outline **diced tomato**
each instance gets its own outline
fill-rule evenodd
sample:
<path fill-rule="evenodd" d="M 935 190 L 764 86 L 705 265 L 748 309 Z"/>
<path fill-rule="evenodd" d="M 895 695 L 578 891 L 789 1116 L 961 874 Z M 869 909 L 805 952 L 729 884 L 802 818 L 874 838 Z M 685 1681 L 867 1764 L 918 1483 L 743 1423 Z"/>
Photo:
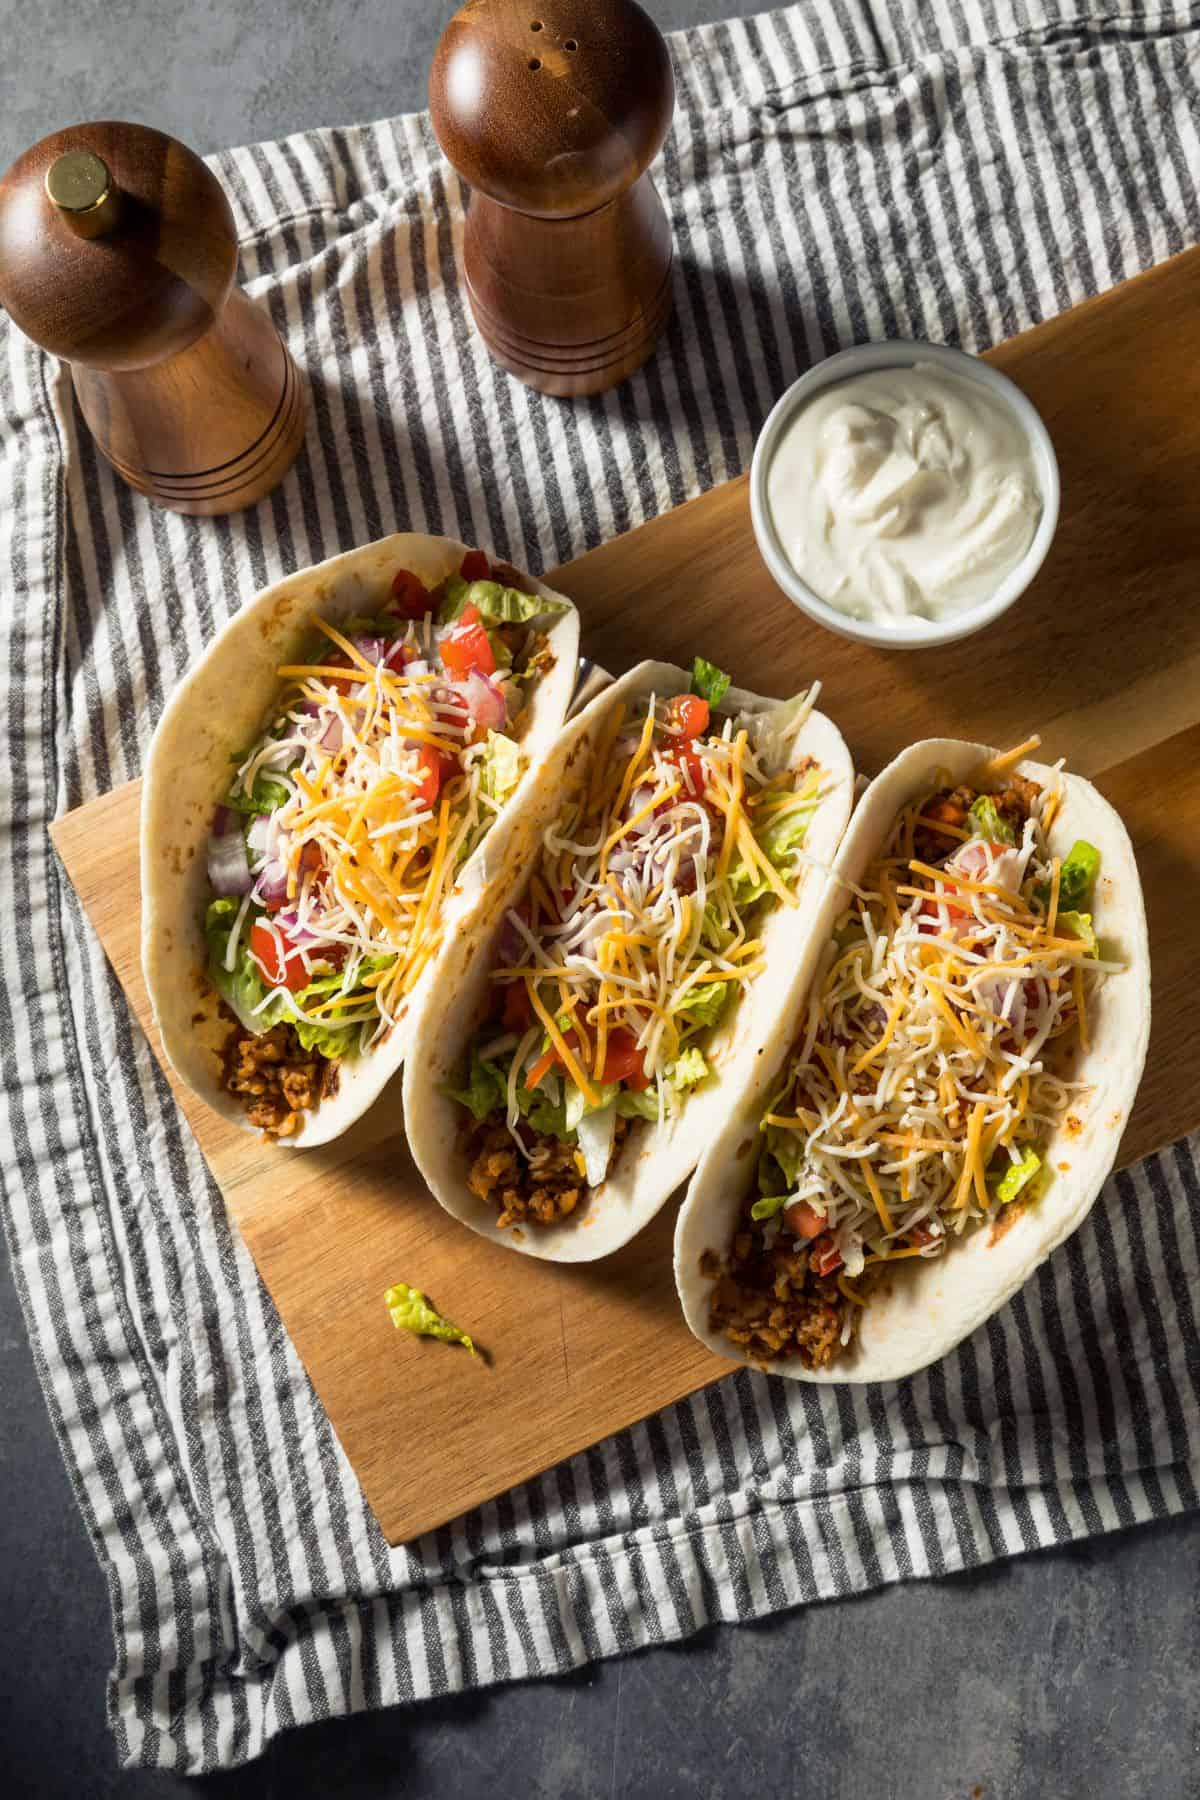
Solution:
<path fill-rule="evenodd" d="M 486 632 L 477 619 L 456 625 L 450 635 L 440 643 L 443 665 L 454 680 L 463 680 L 475 669 L 485 676 L 494 673 L 497 665 L 494 653 Z"/>
<path fill-rule="evenodd" d="M 601 1083 L 622 1082 L 633 1091 L 644 1091 L 649 1085 L 650 1079 L 644 1069 L 644 1056 L 631 1032 L 619 1029 L 610 1035 L 607 1041 L 604 1065 L 601 1076 Z"/>
<path fill-rule="evenodd" d="M 324 676 L 329 685 L 344 694 L 352 692 L 362 679 L 362 672 L 345 653 L 337 649 L 333 649 L 327 654 L 323 654 L 322 666 L 336 669 L 345 668 L 350 672 L 344 678 L 337 675 Z"/>
<path fill-rule="evenodd" d="M 488 579 L 491 572 L 488 558 L 481 550 L 471 550 L 464 556 L 460 569 L 461 578 L 468 582 Z"/>
<path fill-rule="evenodd" d="M 528 1070 L 525 1077 L 525 1086 L 531 1090 L 537 1088 L 542 1080 L 554 1065 L 556 1058 L 556 1053 L 552 1044 Z"/>
<path fill-rule="evenodd" d="M 521 1031 L 527 1030 L 533 1019 L 533 1014 L 528 992 L 524 982 L 515 981 L 505 985 L 503 989 L 503 999 L 502 1022 L 506 1030 Z"/>
<path fill-rule="evenodd" d="M 299 854 L 297 865 L 297 878 L 302 878 L 305 873 L 319 871 L 323 864 L 323 860 L 320 848 L 314 841 L 308 840 L 302 844 Z"/>
<path fill-rule="evenodd" d="M 809 1265 L 820 1279 L 831 1274 L 843 1264 L 843 1258 L 831 1233 L 826 1233 L 815 1241 L 809 1255 Z"/>
<path fill-rule="evenodd" d="M 416 646 L 404 639 L 397 638 L 389 647 L 383 658 L 382 666 L 393 671 L 401 670 L 410 663 L 419 659 L 420 653 Z"/>
<path fill-rule="evenodd" d="M 481 615 L 478 607 L 472 603 L 468 603 L 462 610 L 457 622 L 458 626 L 467 626 L 480 622 Z"/>
<path fill-rule="evenodd" d="M 430 808 L 436 803 L 442 787 L 458 771 L 457 759 L 433 746 L 422 743 L 416 747 L 419 767 L 419 781 L 414 793 L 422 809 Z"/>
<path fill-rule="evenodd" d="M 281 932 L 277 934 L 260 921 L 255 921 L 250 938 L 251 953 L 258 963 L 268 984 L 275 987 L 285 986 L 294 993 L 307 986 L 311 979 L 299 950 L 280 948 L 280 940 L 286 946 L 286 940 Z"/>
<path fill-rule="evenodd" d="M 923 933 L 936 936 L 943 927 L 944 919 L 952 929 L 955 921 L 970 916 L 969 907 L 946 896 L 936 899 L 931 897 L 921 902 L 918 911 L 918 929 Z"/>
<path fill-rule="evenodd" d="M 391 599 L 388 609 L 403 618 L 412 619 L 423 619 L 432 609 L 432 600 L 428 589 L 413 572 L 402 568 L 394 575 L 391 588 Z"/>
<path fill-rule="evenodd" d="M 557 1065 L 561 1066 L 561 1059 L 555 1045 L 551 1043 L 526 1074 L 525 1085 L 531 1089 L 536 1088 L 550 1069 Z M 565 1043 L 575 1057 L 579 1057 L 581 1053 L 581 1045 L 578 1035 L 573 1029 L 563 1034 Z"/>
<path fill-rule="evenodd" d="M 671 729 L 688 738 L 695 738 L 707 730 L 710 718 L 710 709 L 708 701 L 699 696 L 687 694 L 674 697 L 668 705 L 668 723 Z"/>
<path fill-rule="evenodd" d="M 784 1208 L 784 1223 L 794 1236 L 807 1240 L 817 1239 L 826 1229 L 826 1218 L 806 1201 L 795 1201 Z"/>
<path fill-rule="evenodd" d="M 705 764 L 700 755 L 691 749 L 682 748 L 674 752 L 671 758 L 677 765 L 683 778 L 684 792 L 695 800 L 701 798 L 705 791 Z"/>
<path fill-rule="evenodd" d="M 922 1223 L 911 1227 L 907 1234 L 908 1243 L 913 1247 L 926 1247 L 935 1241 L 935 1234 L 928 1225 Z"/>

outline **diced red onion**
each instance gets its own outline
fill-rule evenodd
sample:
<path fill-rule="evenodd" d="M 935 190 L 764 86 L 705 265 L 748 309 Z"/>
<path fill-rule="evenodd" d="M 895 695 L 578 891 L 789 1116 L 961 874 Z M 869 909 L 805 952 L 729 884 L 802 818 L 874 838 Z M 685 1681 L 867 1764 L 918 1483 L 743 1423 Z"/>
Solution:
<path fill-rule="evenodd" d="M 276 913 L 276 922 L 291 944 L 298 946 L 314 943 L 318 940 L 318 934 L 307 927 L 300 925 L 296 911 L 291 907 Z"/>
<path fill-rule="evenodd" d="M 251 890 L 252 880 L 239 816 L 229 809 L 218 807 L 214 819 L 214 829 L 209 838 L 207 856 L 207 873 L 212 890 L 219 897 L 242 896 Z"/>
<path fill-rule="evenodd" d="M 268 854 L 273 847 L 273 843 L 278 834 L 272 814 L 258 814 L 253 819 L 247 832 L 246 841 L 249 849 L 259 855 Z"/>
<path fill-rule="evenodd" d="M 640 859 L 639 853 L 631 849 L 616 849 L 609 855 L 607 867 L 614 873 L 621 874 L 633 869 Z"/>
<path fill-rule="evenodd" d="M 266 906 L 277 906 L 287 897 L 287 866 L 280 860 L 276 859 L 268 864 L 260 874 L 255 885 L 257 896 Z"/>
<path fill-rule="evenodd" d="M 423 658 L 417 658 L 405 665 L 405 672 L 413 678 L 426 676 L 429 672 L 429 663 Z"/>
<path fill-rule="evenodd" d="M 511 914 L 506 912 L 497 941 L 497 963 L 503 967 L 513 966 L 521 961 L 525 951 L 524 941 L 513 922 Z"/>
<path fill-rule="evenodd" d="M 468 673 L 465 688 L 466 697 L 471 716 L 477 724 L 487 729 L 498 729 L 506 722 L 507 710 L 504 696 L 500 689 L 476 668 Z"/>
<path fill-rule="evenodd" d="M 350 641 L 356 650 L 368 661 L 376 665 L 384 661 L 393 640 L 380 636 L 361 636 L 352 637 Z"/>
<path fill-rule="evenodd" d="M 341 749 L 343 741 L 343 727 L 341 719 L 337 714 L 333 714 L 329 720 L 319 740 L 320 746 L 328 753 L 335 754 Z"/>

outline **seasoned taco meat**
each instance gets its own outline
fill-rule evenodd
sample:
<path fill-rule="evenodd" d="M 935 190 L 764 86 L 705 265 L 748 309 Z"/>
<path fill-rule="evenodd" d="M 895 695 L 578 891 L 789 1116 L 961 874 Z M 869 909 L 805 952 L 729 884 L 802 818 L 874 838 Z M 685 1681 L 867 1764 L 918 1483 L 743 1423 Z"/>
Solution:
<path fill-rule="evenodd" d="M 575 1146 L 521 1127 L 530 1161 L 520 1155 L 504 1121 L 491 1116 L 470 1130 L 466 1139 L 471 1160 L 468 1184 L 471 1191 L 486 1203 L 498 1206 L 497 1226 L 556 1224 L 582 1210 L 591 1194 L 582 1171 L 582 1156 Z M 614 1141 L 614 1155 L 628 1128 L 626 1119 L 617 1119 Z"/>
<path fill-rule="evenodd" d="M 924 805 L 914 838 L 914 849 L 918 858 L 927 862 L 936 862 L 946 857 L 953 847 L 954 833 L 969 829 L 967 822 L 971 807 L 983 792 L 989 792 L 1001 819 L 1011 828 L 1018 844 L 1026 822 L 1042 789 L 1035 782 L 1016 775 L 1009 775 L 1003 789 L 995 792 L 963 785 L 938 792 Z M 938 823 L 947 825 L 951 830 L 942 833 L 935 828 Z"/>
<path fill-rule="evenodd" d="M 819 1280 L 808 1268 L 808 1252 L 784 1232 L 767 1233 L 762 1222 L 749 1219 L 749 1202 L 725 1260 L 708 1250 L 701 1260 L 701 1273 L 714 1283 L 709 1297 L 711 1330 L 723 1333 L 756 1360 L 765 1363 L 797 1356 L 806 1368 L 817 1369 L 830 1363 L 838 1352 L 852 1306 L 832 1276 Z"/>
<path fill-rule="evenodd" d="M 337 1090 L 338 1062 L 304 1049 L 292 1024 L 278 1024 L 263 1035 L 255 1035 L 236 1024 L 225 1044 L 222 1085 L 242 1102 L 251 1125 L 278 1139 L 292 1136 L 300 1129 L 304 1113 Z"/>

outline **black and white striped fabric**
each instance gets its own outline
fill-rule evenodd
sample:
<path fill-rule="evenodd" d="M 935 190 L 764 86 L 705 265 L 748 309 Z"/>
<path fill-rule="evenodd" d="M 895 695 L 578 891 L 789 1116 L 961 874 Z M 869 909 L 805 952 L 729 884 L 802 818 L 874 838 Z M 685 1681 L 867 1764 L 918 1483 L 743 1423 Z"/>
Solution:
<path fill-rule="evenodd" d="M 730 1620 L 1097 1533 L 1196 1506 L 1200 1345 L 1195 1313 L 1200 1140 L 1178 1146 L 1110 1184 L 1089 1221 L 998 1318 L 927 1375 L 878 1390 L 811 1390 L 742 1372 L 417 1544 L 388 1549 L 48 845 L 51 817 L 135 775 L 165 697 L 223 620 L 268 578 L 399 527 L 451 532 L 537 569 L 560 561 L 743 469 L 769 402 L 808 362 L 852 340 L 902 334 L 983 346 L 1195 242 L 1199 234 L 1200 7 L 1028 0 L 811 0 L 769 15 L 676 38 L 678 118 L 658 171 L 678 244 L 675 317 L 654 361 L 621 391 L 574 406 L 539 399 L 490 364 L 471 328 L 458 279 L 464 196 L 421 117 L 291 139 L 216 159 L 238 214 L 247 286 L 269 306 L 312 387 L 308 449 L 282 489 L 250 514 L 209 524 L 153 511 L 101 467 L 60 371 L 5 325 L 0 336 L 0 622 L 9 803 L 1 865 L 6 1224 L 47 1402 L 113 1599 L 117 1652 L 108 1703 L 121 1759 L 197 1772 L 253 1757 L 275 1731 L 299 1721 L 567 1667 Z"/>

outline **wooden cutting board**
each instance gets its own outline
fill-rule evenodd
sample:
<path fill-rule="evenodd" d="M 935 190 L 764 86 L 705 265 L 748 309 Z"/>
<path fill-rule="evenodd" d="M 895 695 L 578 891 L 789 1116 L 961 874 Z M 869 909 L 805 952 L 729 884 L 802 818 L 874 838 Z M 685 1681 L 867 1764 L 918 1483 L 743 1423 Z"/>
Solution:
<path fill-rule="evenodd" d="M 1121 1150 L 1127 1162 L 1200 1125 L 1200 907 L 1200 428 L 1200 251 L 1193 251 L 996 349 L 991 359 L 1016 379 L 1043 413 L 1061 458 L 1063 505 L 1058 539 L 1033 591 L 994 629 L 945 650 L 894 653 L 848 643 L 807 622 L 774 587 L 753 546 L 745 478 L 713 491 L 570 564 L 551 578 L 582 607 L 585 650 L 615 672 L 648 655 L 687 663 L 697 651 L 733 671 L 738 682 L 781 696 L 820 676 L 823 706 L 842 727 L 859 768 L 871 773 L 911 739 L 945 732 L 1007 745 L 1040 730 L 1046 753 L 1097 779 L 1132 831 L 1147 896 L 1155 981 L 1155 1021 L 1144 1085 Z M 674 1205 L 624 1251 L 601 1265 L 562 1268 L 514 1256 L 455 1224 L 427 1197 L 406 1156 L 396 1085 L 348 1135 L 329 1147 L 293 1155 L 231 1128 L 176 1086 L 177 1096 L 390 1543 L 411 1538 L 714 1379 L 726 1369 L 689 1336 L 678 1314 L 670 1268 Z M 158 1052 L 138 960 L 138 783 L 96 799 L 55 823 L 51 836 L 136 1014 Z M 487 1361 L 394 1331 L 382 1302 L 385 1289 L 400 1278 L 420 1287 L 489 1351 Z"/>

